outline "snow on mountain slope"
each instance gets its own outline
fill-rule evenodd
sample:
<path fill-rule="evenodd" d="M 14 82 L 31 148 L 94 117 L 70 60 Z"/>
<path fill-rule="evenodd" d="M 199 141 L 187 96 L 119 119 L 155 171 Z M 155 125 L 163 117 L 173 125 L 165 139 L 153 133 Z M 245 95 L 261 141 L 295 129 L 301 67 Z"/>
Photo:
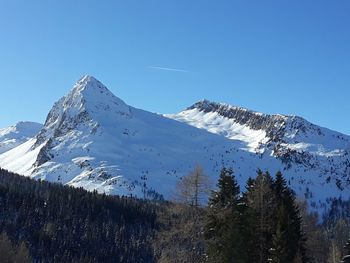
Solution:
<path fill-rule="evenodd" d="M 230 105 L 203 100 L 177 114 L 168 114 L 164 116 L 186 123 L 195 127 L 207 130 L 213 133 L 223 135 L 229 139 L 242 141 L 245 145 L 240 149 L 259 154 L 268 154 L 280 160 L 284 165 L 283 170 L 290 172 L 298 172 L 302 170 L 304 174 L 316 173 L 315 177 L 313 181 L 319 180 L 322 185 L 329 184 L 332 180 L 343 194 L 349 195 L 350 175 L 350 136 L 345 135 L 313 124 L 298 116 L 276 115 L 268 115 L 248 110 L 243 108 Z"/>
<path fill-rule="evenodd" d="M 329 157 L 347 155 L 350 148 L 350 136 L 349 136 L 324 128 L 315 125 L 298 116 L 276 115 L 269 115 L 255 112 L 242 108 L 220 103 L 215 103 L 204 100 L 195 104 L 184 111 L 177 114 L 168 114 L 164 116 L 183 122 L 187 123 L 198 128 L 205 129 L 213 133 L 219 134 L 231 139 L 237 139 L 246 142 L 245 150 L 260 153 L 269 148 L 274 150 L 274 155 L 279 156 L 278 148 L 282 146 L 291 150 L 302 151 L 307 151 L 316 155 Z"/>
<path fill-rule="evenodd" d="M 289 144 L 295 144 L 296 148 L 309 149 L 314 152 L 317 152 L 324 155 L 340 155 L 335 152 L 331 152 L 336 148 L 343 149 L 350 146 L 350 137 L 346 135 L 320 127 L 310 123 L 302 118 L 297 116 L 277 115 L 268 115 L 221 103 L 209 102 L 206 99 L 195 104 L 184 111 L 177 114 L 165 114 L 164 116 L 184 122 L 196 127 L 205 129 L 213 133 L 220 134 L 228 138 L 242 140 L 247 143 L 247 150 L 258 153 L 261 147 L 273 142 L 283 141 Z M 309 144 L 298 145 L 298 143 L 308 141 Z"/>
<path fill-rule="evenodd" d="M 36 137 L 34 141 L 20 146 L 0 156 L 0 166 L 11 171 L 20 172 L 25 175 L 76 186 L 81 186 L 90 190 L 94 189 L 111 194 L 140 195 L 159 193 L 169 197 L 179 177 L 186 173 L 198 163 L 203 163 L 208 171 L 212 174 L 217 173 L 221 166 L 223 153 L 232 151 L 231 155 L 235 155 L 235 147 L 240 145 L 240 141 L 229 141 L 225 138 L 158 115 L 131 107 L 115 96 L 102 84 L 91 76 L 85 76 L 76 84 L 71 92 L 57 102 L 49 113 L 43 128 Z M 29 163 L 30 169 L 20 169 L 24 164 L 21 160 Z"/>
<path fill-rule="evenodd" d="M 313 125 L 298 117 L 275 115 L 266 115 L 223 104 L 217 104 L 203 101 L 176 115 L 163 116 L 131 107 L 111 93 L 102 83 L 90 76 L 85 76 L 75 84 L 70 93 L 56 102 L 48 115 L 44 126 L 34 138 L 19 146 L 0 155 L 0 167 L 28 176 L 111 194 L 145 196 L 152 198 L 162 195 L 166 198 L 171 198 L 177 181 L 197 165 L 201 164 L 208 175 L 216 182 L 219 171 L 223 166 L 232 166 L 242 188 L 249 176 L 254 177 L 258 168 L 268 170 L 272 173 L 282 170 L 293 189 L 301 196 L 306 196 L 317 209 L 323 206 L 328 197 L 349 196 L 349 158 L 347 154 L 349 147 L 349 137 Z"/>
<path fill-rule="evenodd" d="M 38 123 L 32 122 L 20 122 L 16 124 L 7 128 L 0 129 L 0 154 L 10 150 L 25 142 L 36 135 L 40 130 L 42 127 L 42 125 Z"/>
<path fill-rule="evenodd" d="M 210 105 L 210 101 L 204 100 L 198 103 L 184 111 L 177 114 L 165 114 L 164 116 L 186 123 L 198 128 L 207 130 L 210 132 L 221 135 L 233 140 L 239 140 L 245 142 L 243 149 L 255 153 L 261 151 L 260 144 L 267 141 L 268 139 L 265 129 L 256 129 L 252 128 L 244 123 L 238 123 L 235 119 L 226 117 L 221 115 L 215 111 L 205 110 L 204 107 Z"/>
<path fill-rule="evenodd" d="M 36 140 L 35 138 L 32 138 L 17 147 L 6 152 L 0 155 L 0 159 L 1 167 L 11 171 L 15 171 L 17 173 L 24 175 L 30 175 L 34 168 L 33 165 L 36 159 L 39 152 L 43 145 L 41 145 L 33 149 L 33 145 L 35 144 Z"/>

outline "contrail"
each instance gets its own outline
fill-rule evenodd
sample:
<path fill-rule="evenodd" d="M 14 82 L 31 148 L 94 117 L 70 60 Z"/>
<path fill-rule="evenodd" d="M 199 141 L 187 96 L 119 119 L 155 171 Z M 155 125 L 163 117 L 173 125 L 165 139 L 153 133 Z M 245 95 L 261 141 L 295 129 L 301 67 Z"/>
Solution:
<path fill-rule="evenodd" d="M 148 67 L 152 69 L 163 70 L 167 71 L 180 72 L 185 72 L 183 73 L 189 72 L 189 71 L 182 69 L 173 68 L 165 67 L 153 66 Z"/>

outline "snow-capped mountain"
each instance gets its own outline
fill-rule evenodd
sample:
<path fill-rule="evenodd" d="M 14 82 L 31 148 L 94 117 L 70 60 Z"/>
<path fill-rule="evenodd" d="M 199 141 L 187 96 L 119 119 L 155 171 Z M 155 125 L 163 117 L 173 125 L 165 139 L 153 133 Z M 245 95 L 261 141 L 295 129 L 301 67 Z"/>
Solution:
<path fill-rule="evenodd" d="M 56 102 L 48 115 L 43 127 L 37 135 L 20 145 L 0 155 L 0 167 L 28 176 L 112 194 L 116 194 L 155 197 L 162 195 L 166 198 L 171 198 L 177 181 L 198 164 L 202 165 L 205 172 L 216 182 L 220 170 L 224 165 L 233 167 L 239 183 L 243 186 L 249 176 L 254 177 L 258 168 L 274 173 L 279 170 L 283 171 L 289 183 L 299 195 L 306 196 L 315 207 L 321 208 L 327 198 L 341 196 L 348 198 L 350 194 L 350 171 L 349 165 L 350 137 L 312 124 L 299 117 L 279 115 L 267 115 L 224 104 L 214 103 L 204 100 L 177 114 L 164 116 L 131 107 L 110 92 L 102 83 L 90 76 L 85 76 L 75 84 L 69 94 Z"/>
<path fill-rule="evenodd" d="M 281 160 L 285 165 L 285 169 L 289 169 L 295 164 L 301 164 L 306 169 L 312 170 L 316 168 L 320 170 L 320 175 L 331 173 L 335 179 L 340 175 L 343 179 L 349 179 L 343 184 L 348 185 L 350 178 L 350 160 L 349 156 L 350 150 L 350 136 L 345 135 L 313 124 L 298 116 L 276 115 L 268 115 L 229 105 L 220 103 L 210 102 L 206 99 L 195 104 L 184 111 L 177 114 L 166 116 L 213 133 L 222 135 L 230 139 L 243 141 L 246 145 L 243 149 L 254 153 L 263 154 L 267 152 L 271 155 Z M 338 187 L 343 188 L 341 183 Z"/>
<path fill-rule="evenodd" d="M 7 128 L 0 129 L 0 154 L 12 149 L 25 142 L 36 135 L 41 129 L 43 125 L 33 122 L 18 122 L 18 123 L 14 125 Z"/>

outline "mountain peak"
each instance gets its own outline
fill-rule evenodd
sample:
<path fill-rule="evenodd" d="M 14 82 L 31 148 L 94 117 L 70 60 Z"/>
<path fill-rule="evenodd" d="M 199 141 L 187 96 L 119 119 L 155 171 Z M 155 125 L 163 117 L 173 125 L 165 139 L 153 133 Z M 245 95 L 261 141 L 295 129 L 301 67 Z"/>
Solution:
<path fill-rule="evenodd" d="M 112 123 L 118 120 L 118 118 L 131 118 L 131 111 L 129 106 L 123 101 L 117 97 L 102 83 L 92 76 L 88 75 L 85 75 L 77 81 L 69 93 L 54 104 L 46 119 L 43 130 L 38 134 L 37 139 L 36 147 L 53 136 L 64 134 L 69 131 L 72 130 L 79 125 L 83 125 L 91 129 L 102 124 Z"/>
<path fill-rule="evenodd" d="M 114 96 L 107 88 L 107 87 L 94 77 L 90 75 L 85 75 L 82 77 L 77 81 L 69 95 L 73 95 L 82 94 L 87 95 L 87 93 L 108 93 L 112 96 Z"/>
<path fill-rule="evenodd" d="M 90 75 L 85 75 L 78 80 L 71 90 L 68 95 L 62 98 L 62 105 L 65 110 L 70 110 L 74 109 L 79 111 L 79 112 L 83 110 L 92 113 L 100 111 L 115 111 L 123 114 L 121 115 L 126 115 L 130 114 L 129 106 L 124 103 L 121 99 L 117 97 L 102 83 L 94 77 Z"/>
<path fill-rule="evenodd" d="M 83 75 L 78 81 L 78 82 L 81 81 L 98 81 L 94 76 L 87 74 Z"/>
<path fill-rule="evenodd" d="M 77 84 L 79 84 L 83 86 L 85 86 L 89 84 L 98 83 L 102 83 L 93 76 L 88 74 L 85 75 L 83 75 L 77 82 Z"/>

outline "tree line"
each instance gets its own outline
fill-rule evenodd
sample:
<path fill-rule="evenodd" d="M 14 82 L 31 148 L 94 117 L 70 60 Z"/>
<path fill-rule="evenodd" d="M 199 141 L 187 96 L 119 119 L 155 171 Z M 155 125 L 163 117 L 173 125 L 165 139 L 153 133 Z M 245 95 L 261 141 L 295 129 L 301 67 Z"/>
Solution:
<path fill-rule="evenodd" d="M 201 167 L 197 167 L 178 182 L 176 200 L 182 202 L 192 213 L 192 223 L 192 229 L 196 229 L 202 234 L 193 239 L 193 244 L 202 244 L 197 252 L 202 254 L 196 262 L 284 262 L 339 263 L 348 253 L 345 245 L 350 235 L 350 201 L 344 201 L 339 198 L 330 200 L 330 209 L 320 217 L 316 212 L 309 212 L 308 207 L 305 200 L 296 199 L 294 191 L 288 186 L 283 174 L 279 172 L 273 177 L 267 172 L 258 171 L 255 178 L 249 178 L 246 183 L 245 189 L 241 190 L 235 178 L 233 170 L 229 168 L 222 168 L 216 189 L 213 191 L 208 178 Z M 210 192 L 209 203 L 202 206 L 198 205 Z M 181 213 L 190 213 L 184 207 Z M 166 235 L 172 234 L 169 228 Z M 188 251 L 189 254 L 196 254 L 192 251 Z M 163 262 L 174 262 L 170 260 Z"/>
<path fill-rule="evenodd" d="M 32 180 L 0 169 L 0 262 L 158 262 L 163 263 L 192 262 L 230 262 L 237 263 L 252 262 L 263 263 L 267 262 L 294 263 L 302 262 L 321 263 L 350 262 L 350 224 L 347 210 L 350 206 L 350 202 L 339 199 L 334 200 L 329 211 L 320 219 L 316 212 L 310 213 L 305 202 L 296 199 L 295 194 L 288 186 L 281 172 L 272 177 L 268 172 L 258 171 L 256 176 L 247 180 L 245 188 L 241 190 L 231 168 L 222 168 L 216 187 L 213 191 L 210 181 L 201 167 L 197 166 L 194 170 L 180 180 L 176 189 L 176 202 L 144 200 L 127 197 L 109 196 L 48 182 Z M 209 194 L 209 202 L 205 203 Z"/>

